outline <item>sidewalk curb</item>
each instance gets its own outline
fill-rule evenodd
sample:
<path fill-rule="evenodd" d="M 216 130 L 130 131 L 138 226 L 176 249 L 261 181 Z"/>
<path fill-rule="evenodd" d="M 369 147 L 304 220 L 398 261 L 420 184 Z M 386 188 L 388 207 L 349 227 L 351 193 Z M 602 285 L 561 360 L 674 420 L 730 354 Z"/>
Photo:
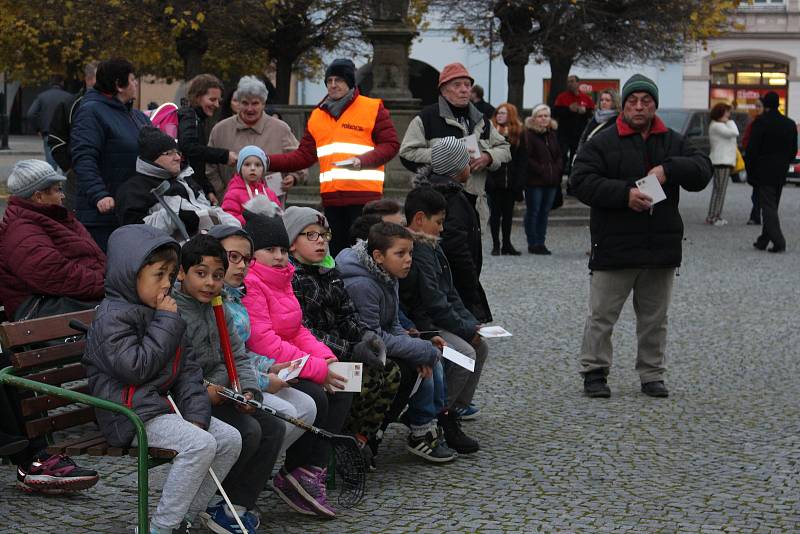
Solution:
<path fill-rule="evenodd" d="M 44 157 L 44 153 L 40 151 L 22 150 L 16 150 L 10 149 L 12 150 L 0 150 L 0 157 L 5 156 L 39 156 Z"/>

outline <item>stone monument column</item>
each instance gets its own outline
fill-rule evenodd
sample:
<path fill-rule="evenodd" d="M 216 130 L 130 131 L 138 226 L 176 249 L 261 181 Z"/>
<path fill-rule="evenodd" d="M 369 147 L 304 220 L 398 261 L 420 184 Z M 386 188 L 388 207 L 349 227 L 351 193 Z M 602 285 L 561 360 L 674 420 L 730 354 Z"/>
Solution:
<path fill-rule="evenodd" d="M 371 96 L 383 99 L 388 109 L 419 109 L 421 101 L 412 97 L 409 87 L 408 53 L 411 41 L 418 33 L 406 21 L 410 0 L 367 0 L 366 4 L 372 19 L 372 25 L 363 31 L 364 36 L 370 41 L 373 47 Z"/>

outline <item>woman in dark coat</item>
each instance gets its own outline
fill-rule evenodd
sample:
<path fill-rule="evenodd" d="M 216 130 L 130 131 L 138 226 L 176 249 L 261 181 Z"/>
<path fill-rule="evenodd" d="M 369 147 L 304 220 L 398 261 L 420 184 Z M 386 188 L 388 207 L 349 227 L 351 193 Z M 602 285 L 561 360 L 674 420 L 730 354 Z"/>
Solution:
<path fill-rule="evenodd" d="M 179 148 L 195 173 L 191 176 L 195 182 L 200 185 L 209 201 L 214 205 L 219 204 L 213 187 L 206 177 L 206 163 L 235 165 L 237 160 L 237 153 L 224 148 L 208 147 L 208 141 L 207 120 L 213 116 L 219 108 L 222 94 L 224 89 L 221 81 L 216 77 L 210 74 L 201 74 L 190 80 L 187 90 L 189 105 L 178 110 L 178 138 Z"/>
<path fill-rule="evenodd" d="M 545 246 L 546 232 L 549 212 L 556 197 L 557 190 L 561 187 L 563 161 L 555 130 L 555 123 L 551 118 L 549 105 L 540 104 L 533 108 L 532 115 L 525 121 L 526 131 L 526 143 L 528 159 L 527 180 L 525 194 L 526 201 L 525 228 L 528 244 L 528 251 L 533 254 L 544 255 L 552 254 Z"/>
<path fill-rule="evenodd" d="M 6 211 L 0 224 L 0 298 L 8 319 L 21 319 L 25 310 L 38 317 L 47 314 L 45 307 L 64 312 L 93 307 L 90 301 L 100 301 L 104 295 L 105 256 L 84 227 L 63 205 L 62 185 L 66 178 L 56 173 L 48 163 L 38 160 L 22 160 L 16 164 L 8 180 L 8 189 L 11 194 Z M 37 305 L 33 306 L 31 298 L 43 297 Z M 54 301 L 66 297 L 60 304 Z"/>
<path fill-rule="evenodd" d="M 520 255 L 520 252 L 512 246 L 510 238 L 514 206 L 517 197 L 521 198 L 522 192 L 525 186 L 527 157 L 523 135 L 523 127 L 516 107 L 509 103 L 502 103 L 495 110 L 492 122 L 497 130 L 509 142 L 512 158 L 511 162 L 502 164 L 499 169 L 488 173 L 486 183 L 486 191 L 489 198 L 489 205 L 491 210 L 490 225 L 493 243 L 491 255 Z M 502 226 L 502 248 L 499 236 Z"/>
<path fill-rule="evenodd" d="M 138 92 L 138 85 L 132 64 L 124 59 L 111 59 L 98 65 L 96 85 L 86 93 L 76 114 L 71 131 L 71 153 L 78 184 L 76 200 L 76 216 L 86 227 L 101 249 L 105 250 L 109 236 L 118 225 L 115 213 L 115 195 L 118 187 L 135 173 L 135 164 L 138 153 L 138 130 L 150 124 L 149 119 L 140 111 L 132 107 Z"/>

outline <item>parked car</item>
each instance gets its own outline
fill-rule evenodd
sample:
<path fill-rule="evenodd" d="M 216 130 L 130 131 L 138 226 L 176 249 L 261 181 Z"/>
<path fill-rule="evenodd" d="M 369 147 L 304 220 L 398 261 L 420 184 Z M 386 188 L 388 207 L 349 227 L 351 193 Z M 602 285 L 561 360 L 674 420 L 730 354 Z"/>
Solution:
<path fill-rule="evenodd" d="M 688 138 L 697 146 L 703 150 L 706 154 L 710 153 L 709 129 L 710 121 L 710 110 L 703 109 L 663 108 L 657 111 L 658 116 L 662 119 L 667 126 Z M 741 152 L 741 137 L 751 117 L 745 112 L 733 111 L 731 116 L 738 128 L 740 133 L 737 143 Z M 745 182 L 744 173 L 737 175 L 732 175 L 732 181 L 737 182 Z"/>

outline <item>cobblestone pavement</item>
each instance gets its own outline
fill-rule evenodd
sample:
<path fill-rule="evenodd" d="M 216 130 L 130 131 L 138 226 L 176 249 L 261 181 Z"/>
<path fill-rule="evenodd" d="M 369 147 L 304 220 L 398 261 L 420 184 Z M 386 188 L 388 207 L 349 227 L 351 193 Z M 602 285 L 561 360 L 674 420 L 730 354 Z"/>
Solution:
<path fill-rule="evenodd" d="M 744 225 L 749 208 L 749 187 L 731 185 L 724 214 L 731 223 L 721 228 L 702 225 L 710 192 L 683 196 L 683 212 L 686 225 L 685 261 L 675 285 L 669 332 L 669 400 L 643 397 L 634 369 L 635 331 L 629 302 L 615 332 L 616 364 L 610 377 L 611 400 L 583 398 L 576 362 L 588 299 L 587 229 L 555 227 L 547 240 L 554 256 L 486 257 L 483 279 L 498 323 L 514 333 L 514 338 L 491 340 L 491 353 L 476 400 L 482 411 L 480 420 L 463 424 L 467 432 L 480 440 L 482 450 L 451 465 L 433 466 L 420 463 L 404 451 L 404 430 L 393 424 L 381 449 L 379 471 L 369 476 L 367 496 L 357 509 L 342 510 L 338 519 L 328 522 L 295 515 L 267 491 L 259 502 L 267 532 L 800 532 L 800 454 L 798 432 L 800 388 L 798 310 L 800 251 L 800 188 L 787 187 L 781 211 L 790 252 L 778 256 L 751 248 L 758 229 Z M 0 532 L 51 533 L 130 532 L 135 519 L 135 465 L 129 460 L 84 458 L 80 461 L 97 466 L 103 477 L 97 487 L 78 496 L 47 498 L 23 495 L 13 488 L 14 467 L 0 467 Z M 155 479 L 163 479 L 163 466 L 152 473 Z M 517 227 L 516 245 L 525 240 Z M 151 502 L 154 507 L 158 493 L 151 490 Z"/>

